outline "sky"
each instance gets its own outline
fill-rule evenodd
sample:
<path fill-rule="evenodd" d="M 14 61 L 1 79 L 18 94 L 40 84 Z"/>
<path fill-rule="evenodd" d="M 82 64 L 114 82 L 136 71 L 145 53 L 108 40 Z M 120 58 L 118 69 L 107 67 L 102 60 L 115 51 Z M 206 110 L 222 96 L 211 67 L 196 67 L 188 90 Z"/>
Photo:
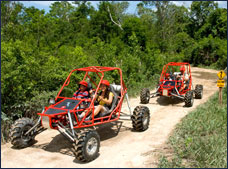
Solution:
<path fill-rule="evenodd" d="M 27 7 L 34 6 L 39 9 L 44 9 L 46 13 L 47 12 L 48 12 L 50 8 L 49 7 L 51 4 L 55 2 L 56 1 L 19 1 L 22 3 Z M 129 2 L 129 6 L 126 12 L 131 14 L 135 14 L 136 12 L 136 7 L 139 2 L 142 2 L 140 1 L 127 1 Z M 188 8 L 191 5 L 192 1 L 170 1 L 173 3 L 178 6 L 184 5 L 184 6 Z M 216 1 L 214 2 L 218 2 L 218 6 L 221 8 L 226 8 L 227 10 L 227 1 Z M 100 2 L 98 1 L 90 1 L 93 6 L 97 9 L 97 4 Z M 68 1 L 71 2 L 73 1 Z"/>

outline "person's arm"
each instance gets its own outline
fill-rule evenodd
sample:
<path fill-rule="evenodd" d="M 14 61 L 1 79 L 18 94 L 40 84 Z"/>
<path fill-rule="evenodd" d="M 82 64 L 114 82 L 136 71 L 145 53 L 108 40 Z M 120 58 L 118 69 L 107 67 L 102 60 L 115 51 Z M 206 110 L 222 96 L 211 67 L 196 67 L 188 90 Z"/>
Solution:
<path fill-rule="evenodd" d="M 185 74 L 184 79 L 186 81 L 190 80 L 189 79 L 189 78 L 188 74 Z"/>
<path fill-rule="evenodd" d="M 109 99 L 105 99 L 102 97 L 100 97 L 101 100 L 105 102 L 105 104 L 111 105 L 109 104 L 111 104 L 113 100 L 113 96 L 115 96 L 113 94 L 109 94 Z"/>
<path fill-rule="evenodd" d="M 93 98 L 94 96 L 96 101 L 99 97 L 102 97 L 97 94 L 96 97 L 94 93 Z"/>

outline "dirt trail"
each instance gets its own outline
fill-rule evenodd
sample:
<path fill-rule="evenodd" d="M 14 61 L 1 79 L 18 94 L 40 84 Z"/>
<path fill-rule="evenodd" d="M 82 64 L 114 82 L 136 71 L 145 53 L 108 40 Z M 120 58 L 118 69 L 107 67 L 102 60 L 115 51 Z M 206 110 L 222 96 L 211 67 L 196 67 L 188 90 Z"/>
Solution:
<path fill-rule="evenodd" d="M 59 167 L 59 168 L 64 167 L 65 168 L 70 167 L 74 168 L 95 167 L 109 167 L 113 168 L 120 167 L 156 167 L 156 155 L 153 151 L 158 147 L 162 147 L 168 138 L 175 126 L 182 118 L 199 105 L 207 101 L 209 97 L 215 93 L 218 90 L 216 86 L 217 74 L 216 76 L 217 71 L 208 69 L 197 68 L 193 67 L 192 72 L 194 86 L 197 84 L 204 84 L 204 94 L 202 100 L 195 99 L 193 107 L 189 108 L 184 107 L 184 103 L 168 99 L 170 98 L 159 98 L 159 97 L 151 99 L 149 104 L 145 105 L 150 109 L 151 116 L 149 129 L 144 132 L 136 132 L 132 131 L 132 126 L 131 121 L 122 120 L 97 127 L 97 130 L 101 138 L 101 144 L 99 157 L 92 162 L 84 164 L 77 161 L 73 156 L 71 144 L 57 131 L 51 130 L 47 130 L 36 136 L 37 142 L 31 147 L 20 150 L 12 149 L 12 145 L 9 143 L 1 145 L 1 167 L 21 167 L 25 168 L 30 167 L 36 168 Z M 130 103 L 132 110 L 138 105 L 140 104 L 140 97 L 130 99 Z M 126 103 L 124 103 L 122 112 L 129 113 Z"/>

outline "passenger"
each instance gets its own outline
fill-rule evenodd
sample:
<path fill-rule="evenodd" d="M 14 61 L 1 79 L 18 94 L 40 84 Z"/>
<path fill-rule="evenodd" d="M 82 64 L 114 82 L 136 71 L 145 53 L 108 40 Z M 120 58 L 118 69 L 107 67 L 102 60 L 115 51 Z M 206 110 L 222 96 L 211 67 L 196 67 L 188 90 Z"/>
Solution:
<path fill-rule="evenodd" d="M 87 91 L 88 83 L 86 81 L 82 81 L 78 84 L 80 85 L 78 90 L 74 93 L 73 97 L 79 99 L 85 99 L 89 98 L 89 92 Z"/>
<path fill-rule="evenodd" d="M 110 107 L 113 100 L 114 95 L 110 90 L 110 84 L 108 80 L 102 80 L 100 87 L 101 88 L 101 92 L 96 96 L 96 100 L 98 101 L 98 105 L 96 106 L 95 107 L 94 113 L 94 117 L 100 113 L 102 113 L 106 114 L 109 110 Z M 79 114 L 79 119 L 81 119 L 85 116 L 86 112 L 87 111 L 83 112 L 80 116 Z M 85 119 L 87 120 L 91 119 L 90 115 L 89 117 Z"/>
<path fill-rule="evenodd" d="M 185 67 L 183 64 L 180 68 L 181 75 L 178 75 L 177 78 L 182 80 L 184 84 L 180 89 L 180 92 L 188 86 L 189 82 L 189 76 L 185 71 Z"/>

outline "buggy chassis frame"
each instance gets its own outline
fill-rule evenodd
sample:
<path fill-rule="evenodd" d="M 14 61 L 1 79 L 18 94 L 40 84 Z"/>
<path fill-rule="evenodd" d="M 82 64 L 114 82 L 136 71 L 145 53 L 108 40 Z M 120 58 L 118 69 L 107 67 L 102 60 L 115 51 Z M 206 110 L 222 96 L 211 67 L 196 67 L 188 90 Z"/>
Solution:
<path fill-rule="evenodd" d="M 120 120 L 120 113 L 124 97 L 125 95 L 130 113 L 129 120 L 132 114 L 128 98 L 127 89 L 122 78 L 122 69 L 115 67 L 110 67 L 92 66 L 90 67 L 81 68 L 72 70 L 65 81 L 60 90 L 55 98 L 55 101 L 58 101 L 58 99 L 62 99 L 62 100 L 48 107 L 45 107 L 41 113 L 37 113 L 40 117 L 36 123 L 31 129 L 26 132 L 26 135 L 39 126 L 43 126 L 45 128 L 52 129 L 56 129 L 62 134 L 71 142 L 75 142 L 76 138 L 75 129 L 79 129 L 89 127 L 95 127 L 93 126 Z M 121 90 L 120 88 L 120 96 L 118 96 L 118 103 L 109 115 L 102 117 L 94 118 L 94 103 L 97 95 L 100 88 L 99 88 L 104 77 L 104 72 L 112 71 L 116 69 L 119 73 Z M 74 71 L 84 71 L 85 73 L 83 80 L 89 78 L 92 83 L 97 87 L 95 91 L 94 97 L 91 99 L 78 99 L 66 97 L 61 97 L 60 95 L 65 86 L 68 86 L 70 82 L 70 77 Z M 55 106 L 67 99 L 78 101 L 77 105 L 71 111 L 70 109 L 56 108 Z M 89 75 L 89 72 L 95 72 L 100 79 L 99 83 L 97 85 Z M 85 109 L 76 109 L 80 104 L 85 101 L 90 103 L 89 107 Z M 53 108 L 64 111 L 64 112 L 52 114 L 46 114 L 47 110 Z M 87 110 L 87 112 L 83 118 L 79 121 L 77 113 L 81 111 L 84 111 Z M 86 118 L 89 114 L 90 110 L 92 110 L 91 120 L 85 121 Z M 73 123 L 72 114 L 76 122 L 77 123 Z M 67 118 L 70 123 L 66 124 L 66 118 Z"/>

